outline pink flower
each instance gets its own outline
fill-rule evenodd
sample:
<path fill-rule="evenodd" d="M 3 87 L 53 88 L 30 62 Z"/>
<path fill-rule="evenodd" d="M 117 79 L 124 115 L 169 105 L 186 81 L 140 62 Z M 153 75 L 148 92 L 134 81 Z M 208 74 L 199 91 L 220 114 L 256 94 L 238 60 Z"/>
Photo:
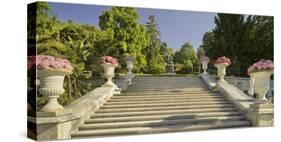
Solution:
<path fill-rule="evenodd" d="M 29 56 L 28 59 L 28 69 L 30 69 L 34 67 L 36 67 L 39 69 L 54 68 L 52 69 L 66 69 L 71 70 L 73 69 L 69 61 L 65 59 L 56 58 L 52 56 L 44 55 L 38 55 L 36 56 Z"/>
<path fill-rule="evenodd" d="M 261 59 L 261 60 L 255 63 L 251 66 L 249 67 L 247 71 L 248 73 L 248 74 L 252 72 L 260 71 L 265 70 L 273 70 L 274 68 L 273 62 L 271 60 L 267 60 Z"/>
<path fill-rule="evenodd" d="M 231 64 L 231 60 L 228 58 L 224 56 L 220 57 L 215 61 L 215 64 L 221 64 L 225 63 L 230 65 Z"/>
<path fill-rule="evenodd" d="M 118 64 L 118 60 L 117 59 L 110 56 L 105 56 L 101 57 L 100 63 L 102 64 L 106 63 L 110 63 L 116 65 L 114 64 Z"/>

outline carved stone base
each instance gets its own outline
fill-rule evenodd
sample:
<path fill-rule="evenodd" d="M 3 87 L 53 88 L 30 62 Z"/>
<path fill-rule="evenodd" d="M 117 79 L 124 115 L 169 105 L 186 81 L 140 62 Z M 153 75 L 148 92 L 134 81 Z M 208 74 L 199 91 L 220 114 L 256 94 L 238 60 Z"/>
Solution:
<path fill-rule="evenodd" d="M 53 112 L 48 112 L 40 111 L 36 112 L 38 118 L 39 117 L 53 117 L 62 116 L 66 115 L 71 114 L 72 110 L 68 109 L 60 109 L 62 110 L 51 111 Z"/>
<path fill-rule="evenodd" d="M 29 128 L 32 128 L 28 130 L 28 137 L 32 138 L 33 139 L 41 141 L 46 140 L 50 140 L 67 139 L 71 138 L 70 133 L 71 135 L 72 121 L 75 120 L 79 119 L 79 116 L 69 114 L 67 115 L 55 117 L 31 117 L 29 116 L 28 118 Z"/>
<path fill-rule="evenodd" d="M 273 104 L 267 103 L 254 103 L 256 104 L 251 104 L 250 107 L 249 114 L 253 125 L 256 126 L 273 126 L 274 122 L 274 113 Z"/>

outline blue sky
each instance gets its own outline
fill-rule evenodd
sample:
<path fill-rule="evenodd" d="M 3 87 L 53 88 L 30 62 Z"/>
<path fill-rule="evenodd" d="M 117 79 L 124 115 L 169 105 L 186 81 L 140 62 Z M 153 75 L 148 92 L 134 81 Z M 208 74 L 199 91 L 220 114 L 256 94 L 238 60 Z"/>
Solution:
<path fill-rule="evenodd" d="M 159 26 L 161 33 L 161 39 L 169 45 L 167 46 L 173 48 L 176 50 L 180 48 L 183 43 L 188 42 L 192 43 L 195 48 L 199 47 L 202 43 L 202 37 L 205 32 L 212 30 L 215 26 L 214 21 L 214 17 L 217 13 L 186 11 L 170 10 L 154 9 L 140 8 L 136 8 L 140 16 L 139 23 L 147 23 L 149 15 L 155 15 L 156 20 Z M 77 23 L 96 25 L 98 28 L 98 23 L 99 19 L 98 18 L 102 13 L 102 11 L 106 10 L 110 10 L 111 8 L 110 6 L 90 5 L 75 4 L 59 3 L 49 3 L 52 9 L 53 14 L 57 15 L 60 20 L 64 21 L 69 19 Z"/>

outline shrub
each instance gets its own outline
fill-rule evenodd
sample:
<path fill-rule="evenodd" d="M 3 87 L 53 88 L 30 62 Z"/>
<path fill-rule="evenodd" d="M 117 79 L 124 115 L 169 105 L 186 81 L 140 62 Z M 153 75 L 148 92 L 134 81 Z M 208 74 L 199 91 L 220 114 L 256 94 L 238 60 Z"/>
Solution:
<path fill-rule="evenodd" d="M 181 74 L 188 74 L 193 72 L 193 65 L 191 61 L 190 60 L 186 60 L 185 59 L 184 64 L 178 64 L 174 65 L 176 66 L 176 73 Z"/>
<path fill-rule="evenodd" d="M 161 74 L 165 72 L 165 67 L 162 65 L 152 65 L 154 66 L 149 66 L 144 69 L 144 72 L 150 74 Z"/>

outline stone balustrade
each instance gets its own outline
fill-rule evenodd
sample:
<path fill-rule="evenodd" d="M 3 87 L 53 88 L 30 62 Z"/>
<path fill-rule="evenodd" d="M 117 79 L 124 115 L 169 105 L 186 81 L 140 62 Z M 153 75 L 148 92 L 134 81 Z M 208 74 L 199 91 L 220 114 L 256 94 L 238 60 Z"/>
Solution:
<path fill-rule="evenodd" d="M 105 102 L 113 95 L 115 91 L 115 87 L 98 87 L 66 106 L 64 106 L 65 110 L 71 110 L 71 113 L 67 113 L 66 115 L 55 116 L 51 116 L 45 115 L 40 114 L 40 116 L 28 116 L 28 128 L 32 128 L 28 130 L 28 136 L 34 139 L 39 140 L 47 140 L 66 139 L 71 138 L 71 133 L 77 130 L 80 125 L 83 124 L 84 120 L 89 119 L 92 114 Z M 132 79 L 131 76 L 126 76 L 117 82 L 117 86 L 124 90 L 126 90 Z"/>
<path fill-rule="evenodd" d="M 234 104 L 237 109 L 241 112 L 251 121 L 254 126 L 273 126 L 273 117 L 274 113 L 273 104 L 269 103 L 256 103 L 254 99 L 246 94 L 238 88 L 232 84 L 219 82 L 214 85 L 215 83 L 215 79 L 211 76 L 207 74 L 200 76 L 203 80 L 211 89 L 215 88 L 223 94 L 224 94 L 226 98 Z"/>

